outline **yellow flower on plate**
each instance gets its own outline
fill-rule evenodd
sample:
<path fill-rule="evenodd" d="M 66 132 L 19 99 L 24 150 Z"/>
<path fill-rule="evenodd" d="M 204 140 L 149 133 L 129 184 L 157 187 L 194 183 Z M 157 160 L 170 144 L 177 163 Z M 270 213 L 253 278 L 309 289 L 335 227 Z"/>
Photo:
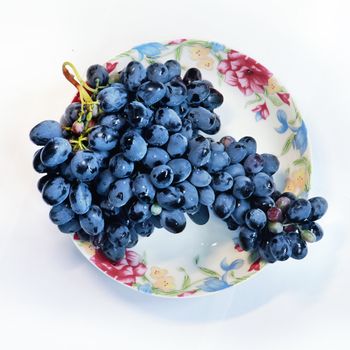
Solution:
<path fill-rule="evenodd" d="M 174 278 L 170 276 L 163 276 L 165 277 L 158 278 L 153 284 L 154 287 L 161 290 L 165 292 L 168 292 L 174 289 L 175 287 Z"/>
<path fill-rule="evenodd" d="M 204 58 L 207 58 L 210 51 L 210 48 L 206 48 L 198 45 L 199 46 L 193 46 L 190 50 L 191 55 L 191 59 L 196 60 L 200 60 Z"/>
<path fill-rule="evenodd" d="M 268 86 L 266 88 L 268 93 L 271 94 L 276 93 L 282 91 L 282 87 L 280 86 L 275 78 L 275 77 L 272 76 L 268 81 Z"/>
<path fill-rule="evenodd" d="M 199 60 L 197 65 L 200 69 L 201 68 L 208 70 L 211 70 L 213 68 L 214 60 L 212 58 L 209 57 Z"/>
<path fill-rule="evenodd" d="M 89 256 L 93 256 L 95 253 L 95 249 L 91 243 L 89 242 L 82 242 L 81 245 L 83 249 L 87 254 Z"/>
<path fill-rule="evenodd" d="M 150 275 L 153 279 L 157 279 L 160 278 L 165 277 L 168 272 L 166 269 L 158 268 L 160 267 L 153 267 L 155 266 L 151 267 L 151 271 Z"/>
<path fill-rule="evenodd" d="M 304 191 L 306 186 L 309 182 L 309 175 L 306 170 L 305 168 L 299 168 L 291 173 L 291 174 L 288 178 L 285 187 L 285 191 L 290 192 L 291 192 L 297 195 Z"/>

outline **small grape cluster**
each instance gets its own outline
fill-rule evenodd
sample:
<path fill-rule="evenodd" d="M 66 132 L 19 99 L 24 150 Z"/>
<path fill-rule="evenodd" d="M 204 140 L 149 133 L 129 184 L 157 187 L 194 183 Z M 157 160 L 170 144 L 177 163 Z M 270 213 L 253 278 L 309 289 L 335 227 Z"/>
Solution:
<path fill-rule="evenodd" d="M 259 249 L 263 258 L 268 261 L 285 260 L 281 253 L 287 232 L 295 240 L 288 240 L 288 250 L 285 255 L 300 257 L 306 251 L 301 242 L 319 239 L 322 232 L 313 221 L 316 216 L 320 216 L 320 199 L 309 200 L 310 211 L 304 220 L 295 219 L 291 213 L 298 212 L 301 200 L 287 194 L 278 198 L 272 176 L 278 170 L 279 164 L 278 158 L 270 154 L 256 154 L 257 146 L 254 138 L 247 136 L 237 141 L 228 135 L 217 142 L 202 134 L 215 135 L 220 129 L 220 117 L 213 111 L 223 103 L 223 97 L 210 82 L 202 79 L 201 72 L 195 68 L 190 68 L 181 79 L 181 67 L 176 60 L 168 60 L 165 64 L 154 63 L 146 68 L 139 62 L 132 60 L 120 74 L 117 82 L 113 82 L 106 69 L 99 65 L 90 66 L 87 73 L 87 83 L 78 84 L 80 102 L 72 102 L 67 108 L 59 123 L 53 120 L 46 120 L 35 126 L 30 133 L 31 140 L 37 145 L 42 146 L 34 155 L 33 166 L 38 173 L 47 173 L 37 183 L 45 202 L 51 205 L 50 218 L 63 233 L 77 233 L 81 240 L 88 240 L 111 260 L 118 261 L 124 257 L 125 250 L 137 244 L 139 236 L 146 237 L 151 235 L 155 228 L 164 228 L 173 233 L 184 231 L 186 224 L 185 212 L 195 223 L 203 225 L 209 220 L 209 209 L 226 222 L 230 230 L 240 228 L 241 245 L 245 250 Z"/>

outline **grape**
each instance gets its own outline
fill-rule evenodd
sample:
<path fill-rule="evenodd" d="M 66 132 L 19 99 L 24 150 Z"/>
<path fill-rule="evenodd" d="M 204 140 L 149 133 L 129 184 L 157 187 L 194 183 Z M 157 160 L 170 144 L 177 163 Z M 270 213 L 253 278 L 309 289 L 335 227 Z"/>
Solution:
<path fill-rule="evenodd" d="M 45 202 L 50 205 L 57 205 L 61 203 L 68 197 L 70 189 L 70 184 L 62 177 L 58 176 L 52 178 L 47 181 L 43 187 L 42 192 L 42 196 Z"/>
<path fill-rule="evenodd" d="M 246 157 L 247 153 L 247 149 L 245 144 L 238 142 L 231 142 L 233 143 L 229 144 L 226 150 L 226 151 L 230 158 L 231 159 L 231 163 L 238 163 L 240 162 Z"/>
<path fill-rule="evenodd" d="M 246 172 L 249 174 L 256 174 L 260 172 L 263 168 L 263 166 L 264 162 L 262 157 L 258 154 L 254 153 L 256 154 L 252 154 L 248 155 L 243 164 Z"/>
<path fill-rule="evenodd" d="M 194 186 L 199 187 L 204 187 L 208 186 L 211 182 L 212 181 L 212 177 L 206 170 L 197 168 L 199 169 L 197 169 L 193 170 L 189 180 Z"/>
<path fill-rule="evenodd" d="M 127 179 L 122 179 L 118 180 L 112 184 L 112 185 L 109 192 L 108 197 L 109 202 L 114 206 L 119 208 L 120 207 L 124 206 L 129 200 L 132 197 L 131 182 L 129 178 L 125 178 Z"/>
<path fill-rule="evenodd" d="M 137 93 L 136 95 L 138 99 L 146 105 L 149 106 L 153 105 L 158 102 L 164 97 L 166 92 L 166 88 L 165 85 L 159 82 L 153 82 L 149 81 L 144 83 L 138 88 Z"/>
<path fill-rule="evenodd" d="M 199 80 L 195 81 L 194 81 L 187 85 L 187 101 L 191 104 L 198 104 L 202 102 L 208 97 L 210 92 L 209 87 L 205 82 Z"/>
<path fill-rule="evenodd" d="M 270 251 L 273 257 L 278 260 L 280 261 L 284 261 L 288 259 L 292 254 L 292 251 L 291 246 L 289 242 L 285 237 L 285 236 L 281 234 L 277 234 L 271 239 L 270 246 Z"/>
<path fill-rule="evenodd" d="M 148 148 L 146 155 L 143 159 L 143 163 L 150 169 L 152 169 L 156 166 L 164 164 L 166 164 L 170 161 L 170 157 L 169 155 L 164 149 L 156 147 L 150 147 L 152 148 Z"/>
<path fill-rule="evenodd" d="M 39 192 L 42 192 L 42 190 L 47 181 L 51 179 L 52 177 L 52 175 L 48 174 L 43 176 L 38 180 L 37 185 L 37 189 L 38 187 Z"/>
<path fill-rule="evenodd" d="M 215 121 L 216 117 L 215 114 L 204 108 L 205 107 L 193 107 L 189 109 L 188 118 L 192 123 L 194 127 L 201 130 L 205 132 L 210 129 L 213 125 Z"/>
<path fill-rule="evenodd" d="M 141 201 L 147 203 L 151 203 L 153 200 L 155 196 L 155 189 L 150 179 L 149 175 L 145 174 L 139 174 L 134 180 L 132 186 L 132 190 L 135 196 Z"/>
<path fill-rule="evenodd" d="M 177 115 L 182 119 L 183 119 L 188 115 L 189 109 L 190 108 L 186 100 L 180 104 L 175 106 L 170 107 L 177 113 Z M 186 121 L 190 121 L 187 119 L 185 119 L 184 122 Z"/>
<path fill-rule="evenodd" d="M 176 183 L 182 182 L 190 176 L 192 169 L 191 163 L 186 159 L 182 158 L 176 158 L 178 159 L 173 159 L 168 162 L 167 164 L 173 171 L 174 177 L 173 182 Z"/>
<path fill-rule="evenodd" d="M 283 220 L 283 214 L 281 209 L 277 207 L 272 207 L 267 210 L 267 217 L 269 221 L 278 222 L 282 222 Z"/>
<path fill-rule="evenodd" d="M 131 161 L 125 158 L 122 153 L 119 153 L 110 158 L 109 164 L 109 168 L 110 170 L 112 175 L 117 178 L 123 178 L 128 177 L 133 173 L 134 169 L 134 163 Z"/>
<path fill-rule="evenodd" d="M 212 150 L 210 159 L 207 165 L 206 166 L 208 170 L 210 173 L 214 172 L 220 172 L 230 164 L 230 158 L 226 152 L 222 151 L 213 151 Z"/>
<path fill-rule="evenodd" d="M 213 207 L 214 212 L 219 218 L 223 219 L 227 219 L 231 214 L 235 208 L 236 203 L 236 199 L 231 195 L 226 193 L 220 193 L 216 198 Z"/>
<path fill-rule="evenodd" d="M 211 183 L 212 188 L 216 191 L 222 192 L 227 191 L 232 188 L 233 184 L 233 179 L 231 175 L 225 172 L 221 172 L 213 174 L 212 179 L 212 185 Z"/>
<path fill-rule="evenodd" d="M 48 141 L 49 141 L 54 138 L 58 137 L 62 137 L 62 130 L 60 125 L 57 121 L 51 120 L 47 120 L 38 124 L 31 129 L 30 133 L 30 137 L 31 141 L 37 145 L 42 146 L 46 145 Z"/>
<path fill-rule="evenodd" d="M 113 113 L 119 111 L 127 102 L 127 92 L 123 84 L 115 84 L 114 85 L 106 88 L 100 91 L 97 96 L 97 100 L 99 101 L 99 105 L 102 110 L 106 113 Z"/>
<path fill-rule="evenodd" d="M 173 182 L 174 174 L 172 169 L 167 165 L 160 165 L 153 168 L 150 174 L 151 181 L 156 188 L 162 189 L 167 187 Z"/>
<path fill-rule="evenodd" d="M 179 133 L 174 133 L 176 134 L 171 135 L 168 142 L 167 149 L 168 152 L 171 157 L 176 158 L 182 156 L 186 151 L 188 143 L 188 141 L 186 137 Z"/>
<path fill-rule="evenodd" d="M 245 145 L 247 151 L 247 155 L 254 154 L 255 154 L 257 149 L 257 145 L 256 141 L 253 137 L 247 136 L 245 136 L 239 140 L 239 144 L 240 143 L 244 145 Z"/>
<path fill-rule="evenodd" d="M 190 161 L 193 166 L 200 167 L 205 165 L 209 162 L 211 154 L 210 145 L 210 144 L 209 140 L 204 139 L 204 141 L 194 144 L 191 145 L 191 140 L 190 140 L 188 156 L 188 160 Z"/>
<path fill-rule="evenodd" d="M 44 147 L 40 153 L 40 159 L 43 165 L 47 167 L 54 167 L 62 163 L 67 160 L 72 150 L 72 148 L 68 140 L 60 137 L 56 137 L 47 142 L 47 143 Z"/>
<path fill-rule="evenodd" d="M 138 233 L 134 230 L 136 229 L 131 228 L 129 234 L 129 241 L 126 246 L 126 248 L 131 248 L 135 246 L 138 242 Z"/>
<path fill-rule="evenodd" d="M 207 187 L 200 188 L 198 189 L 199 197 L 199 202 L 204 205 L 209 207 L 210 206 L 214 203 L 215 199 L 215 193 L 213 189 L 209 186 L 205 186 Z"/>
<path fill-rule="evenodd" d="M 118 132 L 113 130 L 113 129 L 106 126 L 101 125 L 93 128 L 89 134 L 88 139 L 89 145 L 91 149 L 99 151 L 109 151 L 115 148 L 117 144 L 118 138 Z"/>
<path fill-rule="evenodd" d="M 254 186 L 254 196 L 262 197 L 266 197 L 270 196 L 273 192 L 275 187 L 274 183 L 271 177 L 268 175 L 264 173 L 257 173 L 252 179 Z"/>
<path fill-rule="evenodd" d="M 276 192 L 272 175 L 278 171 L 279 161 L 277 157 L 269 153 L 257 154 L 256 140 L 250 136 L 241 137 L 238 142 L 231 136 L 225 136 L 218 141 L 200 134 L 214 135 L 221 129 L 221 120 L 214 110 L 223 103 L 223 97 L 210 81 L 202 80 L 201 72 L 196 68 L 190 68 L 181 79 L 181 65 L 173 59 L 164 63 L 151 63 L 146 70 L 140 62 L 132 61 L 120 73 L 119 82 L 109 82 L 109 74 L 103 66 L 94 65 L 89 68 L 87 74 L 87 83 L 94 91 L 88 92 L 92 100 L 90 105 L 84 97 L 81 103 L 74 102 L 67 107 L 59 123 L 49 120 L 36 125 L 30 132 L 31 141 L 42 147 L 34 154 L 33 167 L 40 174 L 47 173 L 38 180 L 38 188 L 45 202 L 52 206 L 49 217 L 62 233 L 77 233 L 80 240 L 88 242 L 110 260 L 118 261 L 125 257 L 126 248 L 133 248 L 138 242 L 138 237 L 148 237 L 154 232 L 154 228 L 163 228 L 173 233 L 184 231 L 186 224 L 185 212 L 195 224 L 204 225 L 210 219 L 209 209 L 225 222 L 229 230 L 240 229 L 239 236 L 242 249 L 249 251 L 255 250 L 261 259 L 269 262 L 282 261 L 290 258 L 301 259 L 307 255 L 307 242 L 314 242 L 322 238 L 323 230 L 314 221 L 322 217 L 327 209 L 327 202 L 319 196 L 309 200 L 297 199 L 294 194 Z"/>
<path fill-rule="evenodd" d="M 152 64 L 148 66 L 146 71 L 147 77 L 147 79 L 153 82 L 157 82 L 164 83 L 168 81 L 168 70 L 166 66 L 164 64 L 160 63 L 152 63 Z"/>
<path fill-rule="evenodd" d="M 43 148 L 42 148 L 38 150 L 37 150 L 34 155 L 33 160 L 33 167 L 36 172 L 41 173 L 45 173 L 49 171 L 49 169 L 43 165 L 42 161 L 41 160 L 41 153 Z"/>
<path fill-rule="evenodd" d="M 135 201 L 130 207 L 128 213 L 128 215 L 129 219 L 135 222 L 142 222 L 149 218 L 150 218 L 151 214 L 149 204 L 143 202 L 137 201 Z"/>
<path fill-rule="evenodd" d="M 273 263 L 277 261 L 276 257 L 272 254 L 270 247 L 271 247 L 271 243 L 270 240 L 264 240 L 259 244 L 258 249 L 258 251 L 261 258 L 266 261 L 270 263 Z"/>
<path fill-rule="evenodd" d="M 122 259 L 125 255 L 125 248 L 124 246 L 114 245 L 110 240 L 106 240 L 106 241 L 103 246 L 102 249 L 103 252 L 106 257 L 113 261 L 117 261 Z"/>
<path fill-rule="evenodd" d="M 180 81 L 176 80 L 172 80 L 165 85 L 166 87 L 166 93 L 164 99 L 163 99 L 166 105 L 170 107 L 178 106 L 182 104 L 186 99 L 187 93 L 187 89 L 185 85 Z"/>
<path fill-rule="evenodd" d="M 310 202 L 305 199 L 296 199 L 290 206 L 287 212 L 288 219 L 292 222 L 300 222 L 304 221 L 310 216 L 312 207 L 311 206 Z"/>
<path fill-rule="evenodd" d="M 81 105 L 79 102 L 73 102 L 67 107 L 63 115 L 60 120 L 60 124 L 65 127 L 69 127 L 70 126 L 78 119 L 80 114 L 82 110 Z M 62 135 L 58 135 L 56 136 L 60 136 Z"/>
<path fill-rule="evenodd" d="M 250 197 L 253 193 L 255 188 L 255 186 L 251 179 L 245 176 L 238 176 L 234 178 L 233 183 L 233 195 L 238 199 L 246 199 Z"/>
<path fill-rule="evenodd" d="M 126 158 L 131 161 L 138 161 L 142 159 L 145 155 L 147 151 L 147 145 L 146 143 L 140 134 L 135 131 L 127 131 L 122 137 L 120 142 L 121 146 L 121 150 Z"/>
<path fill-rule="evenodd" d="M 118 132 L 124 128 L 126 123 L 126 119 L 117 115 L 111 114 L 110 115 L 106 115 L 101 118 L 100 121 L 100 125 L 109 127 L 110 128 L 113 130 Z"/>
<path fill-rule="evenodd" d="M 78 151 L 72 159 L 70 164 L 71 170 L 73 174 L 78 180 L 83 181 L 89 181 L 94 179 L 98 174 L 99 168 L 99 164 L 96 156 L 94 152 L 88 151 Z"/>
<path fill-rule="evenodd" d="M 158 204 L 163 208 L 169 210 L 178 209 L 182 207 L 185 203 L 185 197 L 182 191 L 177 187 L 170 186 L 166 188 L 159 191 L 158 192 L 156 197 L 157 201 Z"/>
<path fill-rule="evenodd" d="M 261 156 L 263 159 L 263 167 L 262 171 L 267 174 L 270 175 L 271 175 L 275 174 L 278 170 L 280 164 L 278 159 L 275 155 L 264 153 L 266 154 L 261 154 Z"/>
<path fill-rule="evenodd" d="M 250 198 L 251 206 L 254 208 L 258 208 L 263 210 L 263 211 L 268 213 L 268 210 L 273 207 L 275 206 L 275 204 L 274 200 L 270 197 L 252 197 Z"/>
<path fill-rule="evenodd" d="M 90 209 L 92 202 L 92 196 L 88 186 L 84 183 L 78 183 L 73 185 L 72 184 L 69 196 L 69 200 L 72 210 L 77 214 L 84 214 Z"/>
<path fill-rule="evenodd" d="M 155 124 L 144 130 L 144 134 L 143 134 L 145 139 L 150 145 L 157 146 L 161 146 L 167 143 L 169 138 L 169 134 L 167 129 L 164 126 Z"/>
<path fill-rule="evenodd" d="M 146 77 L 146 71 L 145 69 L 141 63 L 136 61 L 131 61 L 126 67 L 123 72 L 121 76 L 121 82 L 125 85 L 128 90 L 132 91 L 136 91 L 137 89 L 145 79 Z"/>
<path fill-rule="evenodd" d="M 63 233 L 74 233 L 80 230 L 81 230 L 81 228 L 79 220 L 75 218 L 73 218 L 73 219 L 61 225 L 58 225 L 58 229 Z"/>
<path fill-rule="evenodd" d="M 102 210 L 96 205 L 92 205 L 90 209 L 84 214 L 79 216 L 79 220 L 81 228 L 88 234 L 92 236 L 94 236 L 100 233 L 104 228 L 104 222 Z"/>
<path fill-rule="evenodd" d="M 183 78 L 183 82 L 187 85 L 195 81 L 200 81 L 202 78 L 201 72 L 196 68 L 191 68 L 187 70 Z"/>
<path fill-rule="evenodd" d="M 155 123 L 163 126 L 168 129 L 169 132 L 175 132 L 180 131 L 182 126 L 182 122 L 181 119 L 173 109 L 167 108 L 159 108 L 155 114 Z"/>
<path fill-rule="evenodd" d="M 238 199 L 236 202 L 236 207 L 231 216 L 232 216 L 233 219 L 237 224 L 242 225 L 245 223 L 245 218 L 246 214 L 250 209 L 251 208 L 250 203 L 248 200 L 242 199 Z"/>
<path fill-rule="evenodd" d="M 255 230 L 260 230 L 265 227 L 267 221 L 266 214 L 260 209 L 251 209 L 246 213 L 245 218 L 245 223 L 250 229 Z"/>
<path fill-rule="evenodd" d="M 221 127 L 221 122 L 219 117 L 215 114 L 215 118 L 213 124 L 209 129 L 205 130 L 205 133 L 209 135 L 213 135 L 219 132 L 219 131 Z"/>
<path fill-rule="evenodd" d="M 148 237 L 153 233 L 154 229 L 154 225 L 151 220 L 150 221 L 149 219 L 142 222 L 135 224 L 134 229 L 138 235 L 142 236 L 143 237 Z"/>
<path fill-rule="evenodd" d="M 186 220 L 183 212 L 182 211 L 177 209 L 178 210 L 167 211 L 169 210 L 163 210 L 160 216 L 160 221 L 163 227 L 172 233 L 179 233 L 185 229 L 186 224 Z"/>
<path fill-rule="evenodd" d="M 318 223 L 314 222 L 306 222 L 301 225 L 303 239 L 311 243 L 318 241 L 323 238 L 323 231 L 321 227 Z"/>
<path fill-rule="evenodd" d="M 212 87 L 210 87 L 208 97 L 202 102 L 202 106 L 210 110 L 214 110 L 216 108 L 220 107 L 222 104 L 224 99 L 222 94 L 218 91 Z"/>
<path fill-rule="evenodd" d="M 199 202 L 199 197 L 197 189 L 192 184 L 187 181 L 184 181 L 177 185 L 177 186 L 182 192 L 184 194 L 185 202 L 183 206 L 183 209 L 190 213 L 194 211 L 197 207 Z"/>
<path fill-rule="evenodd" d="M 209 212 L 208 207 L 204 205 L 200 205 L 198 211 L 192 214 L 189 213 L 188 215 L 191 220 L 195 223 L 199 225 L 203 225 L 207 223 L 209 220 Z"/>
<path fill-rule="evenodd" d="M 211 141 L 210 147 L 212 152 L 223 152 L 225 149 L 223 144 L 219 142 Z"/>
<path fill-rule="evenodd" d="M 328 204 L 326 200 L 324 198 L 320 197 L 314 197 L 310 199 L 309 200 L 309 201 L 311 205 L 311 212 L 308 218 L 308 220 L 313 221 L 319 220 L 325 213 L 326 212 L 328 208 Z"/>
<path fill-rule="evenodd" d="M 181 67 L 179 63 L 175 60 L 169 60 L 165 62 L 165 66 L 167 67 L 168 71 L 168 80 L 170 80 L 176 77 L 179 77 L 181 73 Z"/>
<path fill-rule="evenodd" d="M 247 251 L 250 251 L 256 248 L 258 244 L 258 235 L 257 231 L 251 229 L 245 226 L 242 226 L 240 230 L 239 237 L 241 245 L 242 248 Z"/>
<path fill-rule="evenodd" d="M 49 213 L 49 216 L 52 222 L 57 225 L 61 225 L 65 224 L 71 220 L 75 217 L 75 213 L 73 211 L 70 207 L 68 203 L 62 203 L 52 207 Z"/>
<path fill-rule="evenodd" d="M 234 163 L 236 164 L 232 164 L 224 168 L 223 170 L 228 173 L 234 178 L 238 176 L 243 176 L 245 175 L 245 171 L 243 165 L 239 163 Z"/>
<path fill-rule="evenodd" d="M 226 150 L 231 143 L 236 142 L 236 140 L 231 136 L 225 136 L 220 139 L 220 143 L 222 143 L 225 149 Z"/>
<path fill-rule="evenodd" d="M 97 64 L 89 67 L 87 71 L 87 82 L 90 86 L 94 88 L 97 86 L 104 86 L 108 83 L 109 77 L 109 75 L 107 71 L 103 66 Z"/>
<path fill-rule="evenodd" d="M 297 239 L 292 245 L 292 252 L 291 257 L 298 260 L 302 259 L 307 255 L 308 251 L 307 245 L 305 241 L 301 239 Z"/>
<path fill-rule="evenodd" d="M 153 113 L 151 109 L 148 108 L 141 103 L 137 101 L 133 101 L 126 106 L 124 110 L 126 116 L 130 125 L 136 128 L 142 128 L 148 125 Z"/>

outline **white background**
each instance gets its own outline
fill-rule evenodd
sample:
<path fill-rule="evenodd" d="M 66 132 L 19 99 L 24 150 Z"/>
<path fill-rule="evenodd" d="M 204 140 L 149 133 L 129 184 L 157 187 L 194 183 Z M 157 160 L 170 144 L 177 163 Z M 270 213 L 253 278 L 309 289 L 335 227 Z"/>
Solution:
<path fill-rule="evenodd" d="M 0 96 L 1 101 L 0 152 L 0 340 L 2 349 L 184 349 L 327 349 L 349 348 L 350 311 L 349 290 L 350 255 L 349 222 L 350 215 L 349 164 L 350 91 L 349 6 L 347 1 L 234 1 L 230 0 L 172 1 L 100 1 L 12 1 L 1 1 L 0 16 Z M 84 72 L 90 64 L 104 61 L 118 53 L 143 42 L 168 40 L 181 37 L 220 41 L 257 59 L 277 75 L 294 97 L 306 121 L 313 150 L 312 195 L 323 195 L 329 200 L 330 208 L 322 223 L 326 233 L 324 239 L 311 248 L 307 259 L 272 265 L 244 284 L 210 297 L 190 300 L 167 300 L 144 295 L 131 291 L 100 274 L 80 255 L 67 237 L 59 234 L 48 218 L 48 208 L 42 201 L 36 189 L 37 176 L 31 169 L 32 154 L 35 148 L 28 140 L 28 132 L 33 125 L 42 120 L 59 118 L 74 91 L 61 74 L 61 63 L 68 59 Z"/>

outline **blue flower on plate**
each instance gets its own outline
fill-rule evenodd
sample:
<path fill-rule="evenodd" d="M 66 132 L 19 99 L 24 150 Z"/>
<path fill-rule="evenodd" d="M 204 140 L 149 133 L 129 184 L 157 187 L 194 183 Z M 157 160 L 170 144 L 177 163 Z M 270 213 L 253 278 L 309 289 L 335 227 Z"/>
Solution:
<path fill-rule="evenodd" d="M 152 292 L 152 287 L 150 283 L 146 283 L 138 286 L 138 290 L 144 293 L 151 294 Z"/>
<path fill-rule="evenodd" d="M 224 272 L 225 271 L 221 278 L 217 277 L 210 277 L 204 280 L 203 284 L 198 287 L 202 290 L 208 292 L 213 292 L 224 289 L 230 286 L 230 285 L 227 281 L 227 275 L 229 271 L 238 269 L 243 266 L 244 262 L 242 259 L 237 259 L 233 261 L 229 264 L 228 262 L 227 264 L 226 258 L 225 258 L 221 261 L 220 266 Z"/>
<path fill-rule="evenodd" d="M 165 47 L 163 44 L 156 42 L 152 42 L 144 44 L 137 46 L 136 45 L 133 49 L 139 52 L 139 58 L 143 60 L 144 56 L 151 58 L 153 58 L 158 57 L 161 53 L 162 50 L 166 48 Z"/>
<path fill-rule="evenodd" d="M 286 112 L 280 109 L 278 110 L 277 111 L 277 118 L 281 125 L 277 128 L 276 129 L 277 132 L 281 134 L 286 132 L 289 129 L 294 133 L 294 137 L 292 143 L 293 144 L 293 148 L 297 149 L 300 151 L 301 155 L 303 155 L 307 148 L 308 143 L 307 130 L 307 129 L 303 120 L 301 124 L 299 127 L 295 127 L 289 124 L 287 118 Z"/>
<path fill-rule="evenodd" d="M 209 292 L 213 292 L 224 289 L 230 286 L 227 282 L 215 277 L 209 277 L 211 278 L 207 278 L 199 288 L 204 291 Z"/>
<path fill-rule="evenodd" d="M 224 51 L 225 50 L 225 46 L 219 43 L 215 42 L 210 42 L 211 48 L 211 50 L 215 53 L 220 51 Z"/>

